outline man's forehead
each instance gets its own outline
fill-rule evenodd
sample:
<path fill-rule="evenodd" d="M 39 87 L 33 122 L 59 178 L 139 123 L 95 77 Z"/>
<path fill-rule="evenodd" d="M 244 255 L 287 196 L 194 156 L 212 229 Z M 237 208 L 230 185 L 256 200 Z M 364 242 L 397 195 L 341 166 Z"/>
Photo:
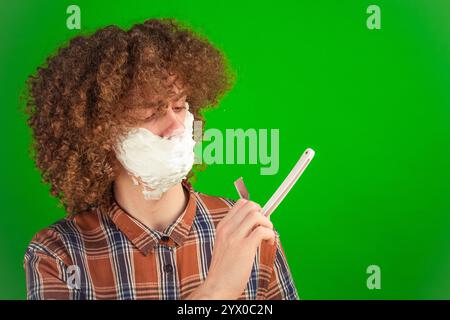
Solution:
<path fill-rule="evenodd" d="M 173 73 L 169 73 L 169 75 L 167 79 L 167 82 L 168 86 L 172 86 L 173 89 L 177 92 L 182 91 L 184 86 L 181 80 L 177 75 Z"/>
<path fill-rule="evenodd" d="M 138 106 L 132 109 L 133 113 L 139 117 L 143 117 L 147 116 L 151 113 L 152 113 L 157 109 L 159 110 L 168 108 L 171 104 L 173 106 L 180 102 L 184 103 L 185 98 L 186 100 L 186 95 L 183 91 L 179 91 L 179 92 L 168 98 L 160 100 L 163 101 L 160 105 L 156 102 L 146 104 L 142 106 Z"/>
<path fill-rule="evenodd" d="M 169 90 L 168 96 L 156 95 L 154 100 L 156 101 L 160 101 L 175 102 L 181 99 L 185 96 L 185 89 L 183 84 L 181 80 L 175 75 L 173 74 L 168 76 L 167 82 L 167 86 Z"/>

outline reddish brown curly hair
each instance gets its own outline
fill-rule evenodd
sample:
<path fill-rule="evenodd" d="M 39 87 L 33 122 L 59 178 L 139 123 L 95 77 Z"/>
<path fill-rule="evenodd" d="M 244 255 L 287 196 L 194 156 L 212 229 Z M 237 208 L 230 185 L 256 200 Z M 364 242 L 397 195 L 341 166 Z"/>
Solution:
<path fill-rule="evenodd" d="M 112 200 L 112 185 L 117 173 L 117 163 L 113 147 L 129 127 L 135 125 L 137 120 L 132 111 L 138 108 L 155 108 L 162 113 L 173 97 L 171 80 L 174 75 L 182 84 L 192 113 L 197 120 L 204 120 L 201 109 L 215 107 L 222 96 L 232 87 L 234 76 L 223 53 L 212 45 L 208 40 L 172 19 L 149 19 L 126 30 L 113 25 L 98 30 L 91 35 L 79 35 L 70 40 L 67 46 L 60 47 L 27 81 L 28 96 L 26 104 L 27 123 L 32 128 L 33 140 L 31 152 L 37 168 L 41 171 L 43 182 L 50 184 L 52 195 L 56 196 L 68 214 L 74 214 L 96 207 L 108 208 Z M 187 178 L 194 176 L 192 170 Z"/>

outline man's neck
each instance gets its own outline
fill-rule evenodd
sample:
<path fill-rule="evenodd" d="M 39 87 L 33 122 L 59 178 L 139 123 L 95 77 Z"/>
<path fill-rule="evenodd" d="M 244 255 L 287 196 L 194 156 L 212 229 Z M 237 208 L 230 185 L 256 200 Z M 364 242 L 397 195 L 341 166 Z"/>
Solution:
<path fill-rule="evenodd" d="M 121 208 L 148 227 L 155 230 L 162 231 L 164 230 L 183 213 L 187 205 L 189 195 L 180 182 L 165 192 L 159 200 L 146 200 L 143 194 L 141 185 L 134 185 L 130 176 L 126 172 L 122 172 L 114 181 L 113 190 L 115 199 Z"/>

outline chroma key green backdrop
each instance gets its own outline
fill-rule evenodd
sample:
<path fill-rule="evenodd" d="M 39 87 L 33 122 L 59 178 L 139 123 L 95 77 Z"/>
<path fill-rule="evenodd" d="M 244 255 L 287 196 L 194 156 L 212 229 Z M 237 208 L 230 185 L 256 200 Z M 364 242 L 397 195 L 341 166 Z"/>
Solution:
<path fill-rule="evenodd" d="M 72 37 L 111 24 L 127 27 L 151 17 L 175 17 L 205 35 L 226 53 L 237 75 L 236 85 L 216 109 L 207 113 L 207 128 L 280 129 L 280 172 L 271 176 L 260 175 L 260 165 L 211 165 L 199 175 L 194 188 L 208 194 L 237 198 L 232 181 L 243 175 L 253 200 L 264 204 L 291 169 L 304 149 L 311 146 L 316 152 L 316 158 L 271 218 L 280 234 L 299 294 L 304 299 L 409 299 L 450 298 L 450 2 L 446 0 L 288 1 L 265 2 L 261 1 L 53 1 L 26 1 L 2 1 L 0 5 L 0 83 L 2 156 L 1 161 L 2 182 L 1 187 L 2 212 L 0 216 L 0 299 L 25 299 L 25 276 L 22 265 L 25 249 L 33 234 L 65 215 L 40 181 L 40 176 L 28 154 L 30 133 L 19 111 L 18 99 L 28 75 L 62 44 Z M 66 25 L 66 8 L 75 3 L 81 8 L 81 30 L 67 30 Z M 381 30 L 368 30 L 366 9 L 371 3 L 381 7 Z M 366 285 L 368 265 L 378 265 L 381 271 L 381 289 L 369 290 Z"/>

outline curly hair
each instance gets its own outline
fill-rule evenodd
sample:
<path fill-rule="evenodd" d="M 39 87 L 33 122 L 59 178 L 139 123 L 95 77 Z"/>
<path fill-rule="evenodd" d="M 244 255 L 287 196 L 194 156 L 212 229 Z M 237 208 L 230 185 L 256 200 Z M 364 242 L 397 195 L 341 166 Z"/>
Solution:
<path fill-rule="evenodd" d="M 129 128 L 137 123 L 132 111 L 138 108 L 156 108 L 156 112 L 163 112 L 173 97 L 173 85 L 169 80 L 174 75 L 183 85 L 183 90 L 195 119 L 204 121 L 202 110 L 216 106 L 221 98 L 234 84 L 234 76 L 223 53 L 202 36 L 181 25 L 173 19 L 150 19 L 127 30 L 111 25 L 98 30 L 91 35 L 79 35 L 70 40 L 67 46 L 63 46 L 27 79 L 27 99 L 25 109 L 28 124 L 32 130 L 33 142 L 30 148 L 31 155 L 42 176 L 42 182 L 50 184 L 50 193 L 58 199 L 69 216 L 96 207 L 107 208 L 113 199 L 112 186 L 117 174 L 114 147 L 118 140 Z M 194 175 L 192 169 L 187 178 Z"/>

